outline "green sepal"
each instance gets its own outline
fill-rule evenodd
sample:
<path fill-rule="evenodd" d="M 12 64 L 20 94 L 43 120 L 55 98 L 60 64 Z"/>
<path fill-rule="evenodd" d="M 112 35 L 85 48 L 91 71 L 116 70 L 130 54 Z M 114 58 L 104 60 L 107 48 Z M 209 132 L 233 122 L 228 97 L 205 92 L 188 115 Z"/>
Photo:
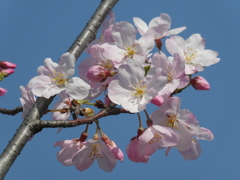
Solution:
<path fill-rule="evenodd" d="M 151 65 L 147 66 L 144 67 L 145 71 L 145 77 L 150 69 L 150 66 Z"/>

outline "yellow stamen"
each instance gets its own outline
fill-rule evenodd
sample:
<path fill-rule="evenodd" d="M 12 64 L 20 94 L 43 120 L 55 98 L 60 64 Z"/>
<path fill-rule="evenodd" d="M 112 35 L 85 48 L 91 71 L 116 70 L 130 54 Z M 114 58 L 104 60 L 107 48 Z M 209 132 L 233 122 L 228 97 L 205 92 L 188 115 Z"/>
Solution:
<path fill-rule="evenodd" d="M 133 45 L 129 47 L 126 47 L 127 53 L 123 54 L 128 57 L 133 58 L 134 54 L 136 54 L 135 47 L 135 45 Z"/>
<path fill-rule="evenodd" d="M 137 84 L 133 85 L 132 84 L 132 88 L 135 90 L 130 93 L 135 97 L 142 98 L 146 91 L 146 85 L 143 85 L 143 81 L 139 81 Z"/>
<path fill-rule="evenodd" d="M 153 144 L 151 143 L 158 142 L 162 137 L 162 136 L 158 134 L 155 134 L 153 138 L 147 143 L 149 144 Z"/>
<path fill-rule="evenodd" d="M 176 115 L 175 115 L 168 117 L 167 121 L 166 126 L 169 127 L 173 128 L 178 129 L 178 123 L 177 125 L 178 119 L 177 121 Z"/>
<path fill-rule="evenodd" d="M 57 71 L 54 72 L 51 74 L 48 75 L 51 77 L 51 81 L 58 86 L 65 86 L 65 82 L 69 80 L 68 79 L 64 79 L 64 74 L 62 74 L 59 72 L 55 72 Z"/>
<path fill-rule="evenodd" d="M 96 158 L 102 158 L 101 154 L 98 149 L 99 149 L 99 144 L 94 144 L 92 145 L 91 146 L 91 151 L 89 155 L 87 156 L 89 157 L 93 160 Z"/>
<path fill-rule="evenodd" d="M 184 52 L 184 56 L 186 61 L 184 61 L 188 64 L 191 64 L 193 62 L 191 61 L 198 57 L 197 53 L 199 52 L 196 50 L 192 50 L 194 49 L 190 48 L 188 49 Z"/>

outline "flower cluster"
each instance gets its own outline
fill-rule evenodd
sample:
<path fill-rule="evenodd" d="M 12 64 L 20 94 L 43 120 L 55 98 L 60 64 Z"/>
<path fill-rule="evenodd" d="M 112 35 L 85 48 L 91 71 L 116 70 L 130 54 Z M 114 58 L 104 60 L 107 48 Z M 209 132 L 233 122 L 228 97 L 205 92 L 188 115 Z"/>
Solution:
<path fill-rule="evenodd" d="M 81 62 L 78 67 L 80 77 L 73 77 L 75 70 L 75 57 L 69 53 L 63 54 L 58 63 L 54 63 L 50 58 L 44 59 L 44 65 L 38 68 L 38 76 L 31 79 L 26 89 L 21 87 L 23 96 L 21 100 L 24 110 L 23 118 L 35 100 L 33 94 L 40 97 L 50 98 L 55 95 L 59 95 L 61 100 L 55 104 L 52 116 L 53 120 L 68 120 L 71 114 L 76 118 L 79 114 L 89 118 L 94 114 L 94 110 L 82 106 L 94 104 L 89 102 L 104 93 L 105 107 L 112 103 L 119 105 L 130 113 L 137 113 L 144 111 L 147 117 L 147 127 L 144 129 L 139 115 L 139 126 L 137 135 L 132 138 L 130 143 L 127 147 L 127 154 L 130 161 L 147 163 L 151 155 L 159 149 L 166 149 L 167 156 L 171 148 L 176 148 L 185 160 L 196 160 L 201 155 L 201 147 L 197 140 L 213 140 L 213 135 L 210 130 L 199 126 L 199 123 L 193 113 L 186 109 L 180 110 L 180 98 L 175 96 L 191 85 L 197 90 L 210 90 L 210 84 L 201 76 L 192 77 L 197 73 L 204 70 L 204 67 L 212 65 L 219 61 L 217 52 L 205 49 L 205 41 L 200 34 L 193 34 L 186 40 L 176 34 L 186 30 L 185 26 L 179 28 L 171 29 L 171 17 L 167 14 L 163 13 L 158 17 L 152 19 L 148 26 L 141 18 L 133 17 L 134 25 L 124 21 L 115 23 L 115 17 L 112 11 L 103 24 L 100 38 L 95 40 L 87 47 L 86 51 L 90 56 Z M 94 138 L 86 141 L 88 126 L 79 139 L 65 140 L 56 142 L 54 146 L 60 146 L 61 150 L 57 155 L 59 162 L 66 166 L 74 165 L 80 171 L 88 169 L 93 163 L 96 158 L 99 166 L 104 171 L 111 172 L 116 165 L 117 160 L 123 161 L 123 153 L 102 131 L 98 121 L 95 121 L 97 126 Z M 172 36 L 166 40 L 165 44 L 170 56 L 168 56 L 161 51 L 162 39 L 168 36 Z M 157 108 L 149 117 L 146 108 L 149 103 L 155 104 Z M 155 46 L 159 52 L 151 53 Z M 137 31 L 142 36 L 137 40 Z"/>
<path fill-rule="evenodd" d="M 0 81 L 1 81 L 5 78 L 9 76 L 10 74 L 14 73 L 14 69 L 16 68 L 16 64 L 6 61 L 0 61 Z M 0 87 L 0 96 L 4 96 L 4 94 L 8 91 L 5 89 Z"/>

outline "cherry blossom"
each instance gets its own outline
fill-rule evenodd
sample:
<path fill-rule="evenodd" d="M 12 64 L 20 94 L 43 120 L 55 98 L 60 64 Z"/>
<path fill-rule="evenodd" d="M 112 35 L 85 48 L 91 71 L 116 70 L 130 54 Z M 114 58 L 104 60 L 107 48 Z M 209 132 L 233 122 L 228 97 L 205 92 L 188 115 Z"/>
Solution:
<path fill-rule="evenodd" d="M 161 12 L 160 17 L 156 17 L 152 19 L 148 25 L 141 19 L 137 17 L 134 17 L 133 19 L 134 23 L 137 28 L 138 32 L 143 36 L 147 34 L 152 37 L 155 41 L 156 42 L 156 46 L 161 50 L 161 48 L 162 44 L 161 39 L 168 36 L 173 35 L 179 34 L 181 32 L 186 29 L 186 26 L 169 30 L 171 26 L 171 19 L 169 15 Z"/>
<path fill-rule="evenodd" d="M 148 156 L 152 155 L 155 152 L 159 149 L 165 148 L 166 147 L 170 147 L 174 146 L 178 144 L 178 138 L 174 131 L 171 128 L 167 127 L 163 127 L 158 125 L 154 125 L 149 127 L 139 136 L 138 140 L 140 144 L 140 152 Z"/>
<path fill-rule="evenodd" d="M 127 22 L 123 21 L 122 22 L 116 23 L 113 25 L 112 30 L 112 36 L 115 42 L 116 43 L 105 43 L 101 45 L 105 50 L 103 54 L 106 58 L 111 60 L 114 61 L 114 66 L 117 68 L 121 65 L 126 58 L 132 58 L 137 61 L 143 65 L 144 65 L 147 58 L 148 53 L 152 50 L 154 46 L 154 42 L 152 38 L 150 36 L 146 35 L 142 37 L 137 41 L 136 40 L 136 31 L 133 25 Z"/>
<path fill-rule="evenodd" d="M 62 92 L 58 94 L 60 96 L 61 100 L 61 101 L 55 103 L 54 108 L 53 106 L 54 111 L 56 109 L 57 110 L 62 110 L 60 111 L 55 111 L 52 113 L 52 119 L 55 120 L 68 120 L 71 114 L 69 109 L 71 106 L 71 101 L 74 100 L 70 97 L 69 96 L 66 92 L 67 91 L 62 91 Z M 61 128 L 59 128 L 57 132 L 58 133 L 63 129 Z"/>
<path fill-rule="evenodd" d="M 84 142 L 82 147 L 75 155 L 73 159 L 73 163 L 80 172 L 89 168 L 93 163 L 95 159 L 97 159 L 98 165 L 101 169 L 107 172 L 111 172 L 115 167 L 117 162 L 115 157 L 113 153 L 111 151 L 106 144 L 105 144 L 100 140 L 89 139 L 88 141 Z"/>
<path fill-rule="evenodd" d="M 67 140 L 57 141 L 54 145 L 54 147 L 60 146 L 61 150 L 57 153 L 57 157 L 58 161 L 62 163 L 65 166 L 69 166 L 73 165 L 73 158 L 78 151 L 82 148 L 82 142 L 78 139 L 73 139 L 71 140 Z"/>
<path fill-rule="evenodd" d="M 103 55 L 104 49 L 100 46 L 95 46 L 95 47 L 91 52 L 93 57 L 89 57 L 85 59 L 80 63 L 78 67 L 79 71 L 79 75 L 85 82 L 90 84 L 92 88 L 99 88 L 100 86 L 104 86 L 108 84 L 113 79 L 112 77 L 116 72 L 116 70 L 114 70 L 114 66 L 112 61 L 108 59 L 106 59 Z"/>
<path fill-rule="evenodd" d="M 158 67 L 151 68 L 146 77 L 145 76 L 145 71 L 141 64 L 131 58 L 127 58 L 125 63 L 120 66 L 118 70 L 118 78 L 110 82 L 108 89 L 109 92 L 108 95 L 111 101 L 122 106 L 125 109 L 133 113 L 138 112 L 144 110 L 147 104 L 151 102 L 151 101 L 157 94 L 167 83 L 167 76 L 163 75 L 161 68 L 156 68 Z"/>
<path fill-rule="evenodd" d="M 79 99 L 77 100 L 83 99 L 87 97 L 90 86 L 81 79 L 78 77 L 69 78 L 75 73 L 74 67 L 75 69 L 75 57 L 71 54 L 67 52 L 67 53 L 63 54 L 60 59 L 58 64 L 54 62 L 49 58 L 46 58 L 44 62 L 44 66 L 40 66 L 38 69 L 38 73 L 41 75 L 35 77 L 31 79 L 28 85 L 32 90 L 32 91 L 36 96 L 48 98 L 61 92 L 62 91 L 66 90 L 67 93 L 74 99 Z"/>
<path fill-rule="evenodd" d="M 22 98 L 20 98 L 20 101 L 23 107 L 23 109 L 22 118 L 24 119 L 26 115 L 32 107 L 36 100 L 36 99 L 31 90 L 32 89 L 27 88 L 29 87 L 27 85 L 25 89 L 23 86 L 20 86 L 20 90 L 22 91 Z"/>
<path fill-rule="evenodd" d="M 161 67 L 166 74 L 168 78 L 168 81 L 165 87 L 158 93 L 160 96 L 165 94 L 169 94 L 171 93 L 178 88 L 179 89 L 180 89 L 188 85 L 190 80 L 189 81 L 189 77 L 186 75 L 185 74 L 185 63 L 183 58 L 176 53 L 175 52 L 174 57 L 169 57 L 167 58 L 165 54 L 161 52 L 162 53 L 157 53 L 159 52 L 155 53 L 152 59 L 152 65 L 156 67 Z"/>
<path fill-rule="evenodd" d="M 140 162 L 147 163 L 150 157 L 151 156 L 147 156 L 147 155 L 142 153 L 140 149 L 141 147 L 141 145 L 138 140 L 137 137 L 133 137 L 135 138 L 132 138 L 130 143 L 127 147 L 126 150 L 128 157 L 131 161 L 139 163 Z"/>
<path fill-rule="evenodd" d="M 187 74 L 191 74 L 195 73 L 199 71 L 203 71 L 203 67 L 212 65 L 220 61 L 220 58 L 217 58 L 218 54 L 216 51 L 209 50 L 205 50 L 205 39 L 202 38 L 200 34 L 193 34 L 185 41 L 182 37 L 178 36 L 171 36 L 169 40 L 168 38 L 166 41 L 166 47 L 169 52 L 173 55 L 174 53 L 178 53 L 185 58 L 185 73 Z"/>
<path fill-rule="evenodd" d="M 153 120 L 154 124 L 157 124 L 162 126 L 166 126 L 172 128 L 173 130 L 177 135 L 179 139 L 179 143 L 175 146 L 174 147 L 178 149 L 180 151 L 185 151 L 192 147 L 192 136 L 195 136 L 196 138 L 208 140 L 212 140 L 213 138 L 212 132 L 208 130 L 199 126 L 195 116 L 188 110 L 186 109 L 181 110 L 179 109 L 180 105 L 180 98 L 176 97 L 171 97 L 162 105 L 160 110 L 157 110 L 151 114 L 150 118 Z"/>

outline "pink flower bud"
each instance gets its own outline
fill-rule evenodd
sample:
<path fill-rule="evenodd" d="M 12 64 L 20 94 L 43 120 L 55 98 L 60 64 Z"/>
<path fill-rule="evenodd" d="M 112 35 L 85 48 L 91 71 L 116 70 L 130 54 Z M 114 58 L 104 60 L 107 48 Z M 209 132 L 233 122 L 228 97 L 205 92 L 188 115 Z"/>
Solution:
<path fill-rule="evenodd" d="M 193 78 L 193 80 L 192 78 L 190 82 L 193 87 L 197 90 L 208 90 L 210 89 L 210 85 L 203 77 L 199 76 L 196 77 Z"/>
<path fill-rule="evenodd" d="M 123 152 L 119 149 L 114 141 L 109 142 L 111 143 L 106 144 L 115 157 L 117 159 L 121 161 L 122 162 L 124 158 L 124 156 Z"/>
<path fill-rule="evenodd" d="M 156 95 L 151 101 L 151 103 L 156 104 L 154 105 L 161 106 L 164 102 L 164 98 L 163 100 L 162 96 Z"/>
<path fill-rule="evenodd" d="M 0 96 L 4 96 L 4 95 L 7 91 L 7 90 L 0 87 Z"/>
<path fill-rule="evenodd" d="M 6 61 L 0 61 L 0 68 L 4 69 L 13 68 L 13 69 L 16 68 L 16 64 Z"/>
<path fill-rule="evenodd" d="M 4 74 L 4 77 L 6 77 L 15 72 L 13 69 L 5 69 L 0 72 Z"/>
<path fill-rule="evenodd" d="M 104 100 L 106 105 L 107 105 L 107 106 L 111 104 L 112 101 L 109 99 L 108 95 L 106 95 Z"/>
<path fill-rule="evenodd" d="M 106 78 L 107 69 L 106 69 L 101 66 L 95 65 L 96 66 L 92 66 L 88 71 L 87 74 L 86 74 L 89 80 L 93 82 L 100 82 L 104 81 L 107 77 Z"/>

